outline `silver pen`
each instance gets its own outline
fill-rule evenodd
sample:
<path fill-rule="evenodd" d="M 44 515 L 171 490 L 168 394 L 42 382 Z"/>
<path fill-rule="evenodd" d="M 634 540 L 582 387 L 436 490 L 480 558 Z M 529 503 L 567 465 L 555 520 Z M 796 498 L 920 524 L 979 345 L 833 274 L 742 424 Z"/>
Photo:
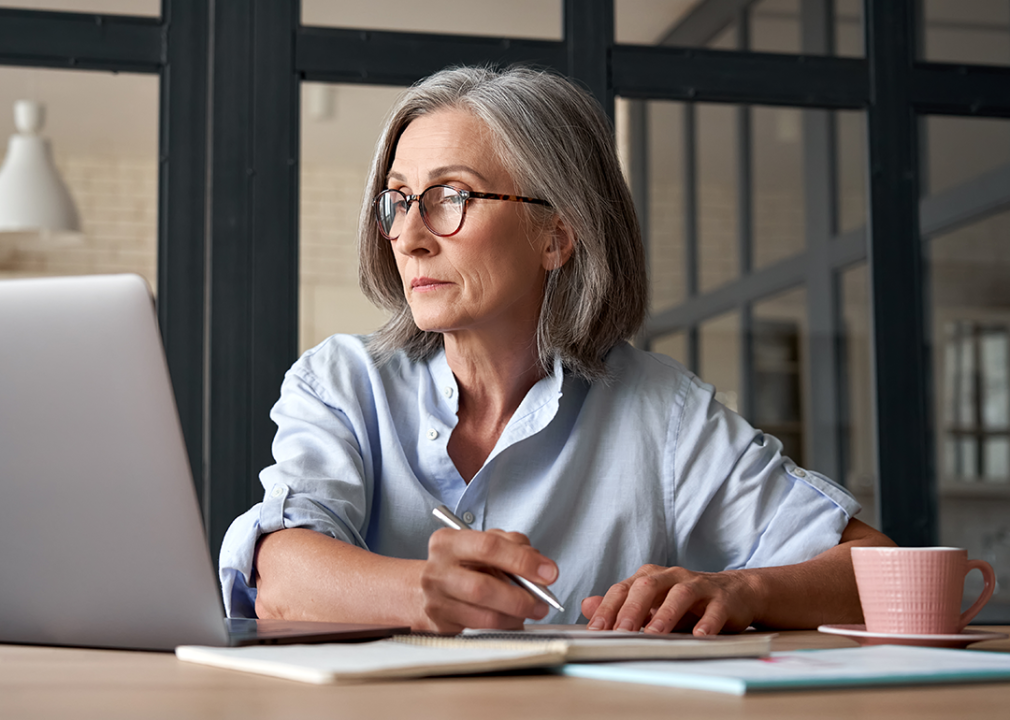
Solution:
<path fill-rule="evenodd" d="M 500 571 L 511 580 L 525 589 L 535 597 L 547 603 L 558 610 L 564 611 L 564 607 L 548 588 L 544 586 L 508 572 Z M 433 514 L 447 526 L 457 530 L 472 529 L 443 504 L 433 509 Z"/>

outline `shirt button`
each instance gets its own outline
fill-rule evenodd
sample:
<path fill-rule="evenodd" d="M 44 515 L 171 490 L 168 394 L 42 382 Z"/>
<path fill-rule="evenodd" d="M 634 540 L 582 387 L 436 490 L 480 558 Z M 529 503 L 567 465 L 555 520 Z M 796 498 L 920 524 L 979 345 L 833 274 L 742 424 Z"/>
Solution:
<path fill-rule="evenodd" d="M 475 519 L 474 513 L 468 511 L 463 514 L 463 520 L 468 524 L 472 524 Z"/>
<path fill-rule="evenodd" d="M 803 478 L 807 476 L 806 470 L 798 467 L 794 469 L 793 473 L 796 477 Z"/>
<path fill-rule="evenodd" d="M 434 440 L 438 438 L 439 434 L 437 430 L 432 428 L 427 431 L 427 436 L 429 440 Z"/>
<path fill-rule="evenodd" d="M 451 386 L 447 386 L 443 389 L 443 393 L 446 398 L 452 398 L 454 391 L 452 387 Z"/>
<path fill-rule="evenodd" d="M 271 496 L 275 498 L 281 497 L 284 493 L 284 487 L 280 485 L 276 485 L 271 492 Z"/>

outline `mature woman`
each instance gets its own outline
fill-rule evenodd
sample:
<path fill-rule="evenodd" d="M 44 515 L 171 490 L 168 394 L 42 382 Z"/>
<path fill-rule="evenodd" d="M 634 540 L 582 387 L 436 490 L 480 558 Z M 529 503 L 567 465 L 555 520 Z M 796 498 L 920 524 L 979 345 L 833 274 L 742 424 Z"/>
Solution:
<path fill-rule="evenodd" d="M 306 353 L 288 372 L 272 416 L 279 429 L 273 447 L 276 463 L 261 473 L 266 499 L 234 522 L 222 547 L 221 578 L 230 615 L 408 624 L 419 630 L 517 626 L 528 619 L 578 623 L 580 610 L 592 627 L 664 632 L 691 625 L 699 636 L 748 626 L 799 627 L 861 619 L 848 548 L 890 541 L 852 517 L 860 508 L 842 488 L 782 456 L 781 445 L 715 401 L 712 389 L 668 357 L 636 350 L 626 343 L 644 320 L 647 278 L 637 222 L 606 120 L 590 96 L 556 75 L 524 69 L 459 68 L 441 72 L 408 90 L 395 107 L 377 147 L 360 224 L 361 283 L 366 294 L 393 315 L 372 337 L 334 336 Z M 503 570 L 550 586 L 567 610 L 555 611 L 503 577 Z M 431 510 L 446 504 L 476 530 L 442 530 Z"/>

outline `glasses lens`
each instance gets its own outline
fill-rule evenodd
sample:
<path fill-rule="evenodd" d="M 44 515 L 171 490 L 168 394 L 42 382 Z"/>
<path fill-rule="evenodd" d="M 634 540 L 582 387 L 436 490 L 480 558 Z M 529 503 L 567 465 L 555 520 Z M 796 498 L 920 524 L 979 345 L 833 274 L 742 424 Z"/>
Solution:
<path fill-rule="evenodd" d="M 448 186 L 436 185 L 427 189 L 420 198 L 420 206 L 424 221 L 430 230 L 435 234 L 444 236 L 454 234 L 461 226 L 463 215 L 464 199 L 457 190 Z"/>
<path fill-rule="evenodd" d="M 374 203 L 376 218 L 381 231 L 387 238 L 394 239 L 399 235 L 402 224 L 402 220 L 406 213 L 406 200 L 403 194 L 395 190 L 386 190 L 377 196 Z"/>

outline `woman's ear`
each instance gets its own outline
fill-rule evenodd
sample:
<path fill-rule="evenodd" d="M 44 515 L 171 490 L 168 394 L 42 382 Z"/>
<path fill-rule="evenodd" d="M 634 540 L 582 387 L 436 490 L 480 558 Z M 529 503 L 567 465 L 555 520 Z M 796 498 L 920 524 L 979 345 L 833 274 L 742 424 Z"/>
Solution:
<path fill-rule="evenodd" d="M 561 218 L 556 217 L 552 227 L 543 252 L 542 263 L 544 268 L 549 271 L 561 268 L 570 258 L 574 250 L 575 239 L 571 230 Z"/>

